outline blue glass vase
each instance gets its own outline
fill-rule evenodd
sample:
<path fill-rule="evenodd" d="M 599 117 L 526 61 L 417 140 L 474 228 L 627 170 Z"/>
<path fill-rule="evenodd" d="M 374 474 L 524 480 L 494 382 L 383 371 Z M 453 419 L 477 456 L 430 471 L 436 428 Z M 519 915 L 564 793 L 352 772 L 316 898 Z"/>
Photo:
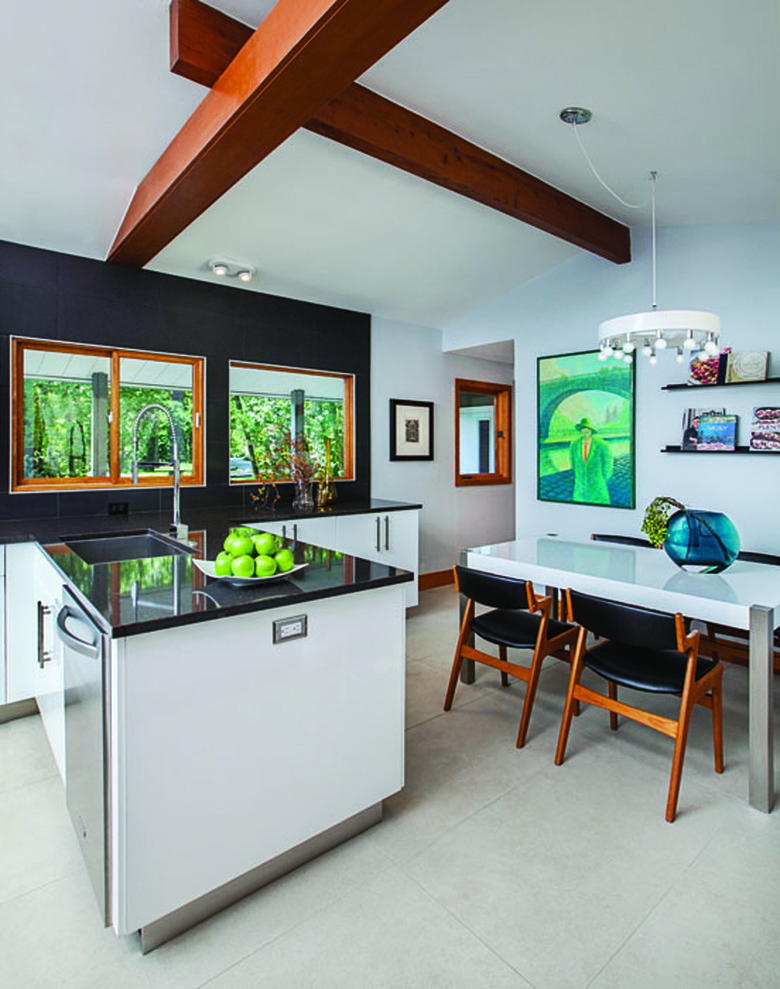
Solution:
<path fill-rule="evenodd" d="M 676 512 L 669 519 L 666 538 L 663 544 L 665 551 L 676 565 L 691 572 L 710 573 L 719 573 L 732 564 L 737 557 L 741 545 L 737 529 L 726 515 L 716 512 L 689 509 Z"/>

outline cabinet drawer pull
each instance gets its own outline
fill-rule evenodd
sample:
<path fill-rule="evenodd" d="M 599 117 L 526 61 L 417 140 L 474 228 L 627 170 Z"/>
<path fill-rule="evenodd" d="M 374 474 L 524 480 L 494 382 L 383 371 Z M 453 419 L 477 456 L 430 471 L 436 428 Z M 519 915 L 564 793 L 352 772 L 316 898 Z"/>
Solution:
<path fill-rule="evenodd" d="M 45 616 L 51 614 L 51 609 L 38 600 L 37 605 L 37 661 L 40 668 L 43 669 L 46 663 L 52 660 L 52 653 L 45 651 L 44 634 L 44 628 Z"/>
<path fill-rule="evenodd" d="M 376 551 L 381 553 L 381 520 L 379 516 L 377 516 L 375 522 L 376 520 Z"/>
<path fill-rule="evenodd" d="M 390 546 L 389 538 L 390 530 L 390 519 L 389 515 L 385 515 L 385 550 L 389 552 Z"/>

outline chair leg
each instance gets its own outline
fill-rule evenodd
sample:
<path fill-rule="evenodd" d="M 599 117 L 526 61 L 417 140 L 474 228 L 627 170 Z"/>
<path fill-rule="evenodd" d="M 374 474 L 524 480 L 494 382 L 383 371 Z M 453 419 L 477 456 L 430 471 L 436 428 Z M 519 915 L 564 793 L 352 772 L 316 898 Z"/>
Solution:
<path fill-rule="evenodd" d="M 473 601 L 469 600 L 467 604 L 460 629 L 444 704 L 444 711 L 450 711 L 463 661 L 462 648 L 469 634 L 471 622 L 474 616 L 475 607 Z"/>
<path fill-rule="evenodd" d="M 617 686 L 614 682 L 608 680 L 608 695 L 611 700 L 617 700 L 618 695 Z M 618 727 L 618 716 L 614 711 L 610 711 L 610 728 L 612 731 L 616 731 Z"/>
<path fill-rule="evenodd" d="M 683 766 L 686 748 L 692 708 L 690 701 L 690 693 L 684 692 L 673 759 L 671 776 L 665 818 L 668 823 L 675 821 Z"/>
<path fill-rule="evenodd" d="M 555 765 L 561 765 L 564 759 L 569 733 L 575 706 L 577 702 L 574 697 L 575 688 L 579 683 L 582 672 L 582 658 L 584 654 L 585 636 L 584 628 L 578 637 L 577 646 L 572 664 L 569 683 L 562 721 L 555 756 Z"/>
<path fill-rule="evenodd" d="M 724 768 L 723 727 L 722 704 L 722 679 L 720 676 L 712 691 L 712 699 L 713 735 L 715 770 L 718 773 L 723 773 Z"/>
<path fill-rule="evenodd" d="M 500 670 L 501 680 L 501 686 L 506 688 L 509 684 L 509 677 L 505 670 Z M 503 645 L 499 645 L 499 657 L 503 662 L 507 662 L 507 647 Z"/>
<path fill-rule="evenodd" d="M 538 684 L 544 659 L 546 654 L 542 652 L 537 644 L 531 664 L 529 678 L 516 743 L 516 748 L 522 748 L 525 743 Z"/>

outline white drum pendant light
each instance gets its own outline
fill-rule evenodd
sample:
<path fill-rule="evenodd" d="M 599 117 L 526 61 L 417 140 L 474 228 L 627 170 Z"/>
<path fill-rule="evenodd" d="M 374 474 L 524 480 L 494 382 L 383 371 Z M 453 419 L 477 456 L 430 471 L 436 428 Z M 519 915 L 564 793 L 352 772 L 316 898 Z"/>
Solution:
<path fill-rule="evenodd" d="M 658 354 L 666 350 L 674 353 L 676 361 L 683 362 L 687 352 L 703 350 L 712 358 L 719 354 L 720 318 L 713 312 L 688 310 L 658 310 L 657 304 L 656 249 L 656 212 L 655 187 L 657 172 L 650 171 L 651 192 L 652 254 L 652 305 L 650 310 L 612 318 L 601 323 L 599 329 L 600 361 L 613 357 L 631 364 L 636 350 L 649 358 L 650 363 L 656 363 Z M 644 208 L 646 204 L 633 204 L 625 201 L 607 185 L 598 173 L 580 139 L 577 127 L 590 121 L 592 117 L 591 111 L 578 107 L 569 107 L 561 111 L 560 118 L 572 126 L 581 151 L 596 178 L 607 191 L 624 206 L 634 209 Z"/>

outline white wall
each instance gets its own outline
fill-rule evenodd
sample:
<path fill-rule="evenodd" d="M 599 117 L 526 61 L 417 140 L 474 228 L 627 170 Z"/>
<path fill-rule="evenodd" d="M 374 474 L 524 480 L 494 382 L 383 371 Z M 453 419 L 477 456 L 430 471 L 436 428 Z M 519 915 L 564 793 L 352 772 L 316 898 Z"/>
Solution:
<path fill-rule="evenodd" d="M 679 443 L 682 408 L 715 403 L 740 416 L 740 442 L 744 443 L 754 404 L 780 405 L 780 384 L 679 392 L 661 392 L 662 384 L 684 380 L 685 370 L 668 356 L 654 367 L 637 358 L 636 449 L 636 510 L 554 504 L 536 501 L 536 356 L 597 348 L 597 325 L 606 318 L 649 308 L 649 231 L 633 230 L 633 263 L 619 267 L 584 253 L 445 330 L 443 343 L 447 349 L 507 339 L 515 339 L 517 533 L 555 532 L 581 537 L 595 531 L 639 534 L 644 507 L 655 495 L 670 494 L 688 506 L 723 511 L 737 524 L 744 548 L 780 553 L 780 525 L 777 506 L 780 495 L 780 457 L 773 455 L 672 455 L 659 452 L 665 444 Z M 722 344 L 736 350 L 770 350 L 770 375 L 780 376 L 780 330 L 776 313 L 780 266 L 780 226 L 755 226 L 662 228 L 658 236 L 658 304 L 660 309 L 702 309 L 717 312 L 722 319 Z"/>
<path fill-rule="evenodd" d="M 454 411 L 454 381 L 456 377 L 505 383 L 512 381 L 513 368 L 507 364 L 443 354 L 441 330 L 373 318 L 372 323 L 372 495 L 376 497 L 424 504 L 420 516 L 420 572 L 446 569 L 456 562 L 461 548 L 512 539 L 514 534 L 515 485 L 455 488 Z M 434 402 L 434 460 L 430 462 L 390 462 L 389 457 L 389 402 L 391 398 Z"/>

